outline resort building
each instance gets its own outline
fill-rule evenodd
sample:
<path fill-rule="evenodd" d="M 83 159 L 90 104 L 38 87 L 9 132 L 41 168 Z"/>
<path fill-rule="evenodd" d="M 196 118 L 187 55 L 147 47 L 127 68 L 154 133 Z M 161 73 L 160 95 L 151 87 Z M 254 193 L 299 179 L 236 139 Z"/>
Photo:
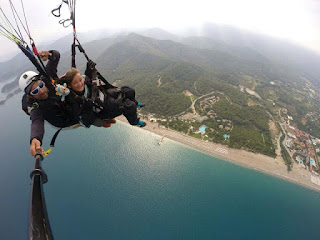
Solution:
<path fill-rule="evenodd" d="M 293 135 L 296 135 L 296 129 L 294 127 L 287 124 L 286 125 L 286 130 L 288 133 L 289 135 L 289 133 Z"/>

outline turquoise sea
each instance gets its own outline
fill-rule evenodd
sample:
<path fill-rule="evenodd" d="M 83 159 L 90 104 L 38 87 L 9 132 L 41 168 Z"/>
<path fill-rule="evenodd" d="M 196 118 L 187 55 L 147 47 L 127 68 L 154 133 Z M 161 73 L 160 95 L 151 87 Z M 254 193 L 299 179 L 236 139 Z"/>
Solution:
<path fill-rule="evenodd" d="M 320 193 L 262 173 L 236 165 L 218 158 L 207 155 L 165 138 L 161 147 L 156 143 L 160 137 L 146 131 L 120 122 L 108 129 L 93 128 L 62 131 L 57 140 L 55 150 L 43 161 L 43 167 L 48 175 L 49 181 L 44 186 L 47 207 L 54 235 L 56 240 L 121 239 L 306 239 L 320 239 Z M 21 95 L 16 95 L 0 107 L 1 139 L 0 150 L 1 155 L 0 166 L 0 240 L 26 239 L 27 233 L 30 184 L 29 173 L 34 164 L 34 160 L 29 154 L 30 121 L 21 109 L 20 104 Z M 45 149 L 56 129 L 46 126 Z"/>

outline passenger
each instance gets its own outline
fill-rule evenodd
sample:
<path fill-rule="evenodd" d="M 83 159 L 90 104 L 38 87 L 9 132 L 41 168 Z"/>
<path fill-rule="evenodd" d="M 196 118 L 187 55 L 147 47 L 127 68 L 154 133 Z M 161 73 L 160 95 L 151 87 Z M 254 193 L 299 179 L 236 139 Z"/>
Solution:
<path fill-rule="evenodd" d="M 72 90 L 70 94 L 66 97 L 66 103 L 72 110 L 73 117 L 78 119 L 79 122 L 89 128 L 92 125 L 99 127 L 108 127 L 111 123 L 115 123 L 116 121 L 115 119 L 107 120 L 103 120 L 99 118 L 96 112 L 101 111 L 101 107 L 93 102 L 89 97 L 89 89 L 85 84 L 83 79 L 80 73 L 76 68 L 73 68 L 67 72 L 63 78 L 63 80 L 67 85 L 70 90 Z"/>
<path fill-rule="evenodd" d="M 99 86 L 99 93 L 96 99 L 91 100 L 93 87 L 88 81 L 84 81 L 84 79 L 78 70 L 72 67 L 65 75 L 65 81 L 67 85 L 75 94 L 75 99 L 72 103 L 78 102 L 79 106 L 77 115 L 82 116 L 82 122 L 86 125 L 90 123 L 98 127 L 101 119 L 112 119 L 123 114 L 131 125 L 136 125 L 140 127 L 146 126 L 146 123 L 140 120 L 137 116 L 137 106 L 143 107 L 143 105 L 135 100 L 135 91 L 131 88 L 127 87 L 115 88 L 107 88 L 105 85 Z M 92 71 L 97 71 L 90 64 L 95 65 L 91 60 L 87 65 L 86 73 L 90 79 L 91 77 L 90 67 Z M 90 115 L 92 106 L 97 117 L 94 123 Z M 77 108 L 72 105 L 73 110 Z M 80 114 L 81 110 L 84 114 Z"/>

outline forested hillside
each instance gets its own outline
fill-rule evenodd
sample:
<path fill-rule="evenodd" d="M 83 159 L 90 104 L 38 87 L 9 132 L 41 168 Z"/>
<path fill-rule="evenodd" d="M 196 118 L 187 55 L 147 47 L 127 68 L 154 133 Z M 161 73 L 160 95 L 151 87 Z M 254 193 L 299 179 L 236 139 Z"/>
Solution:
<path fill-rule="evenodd" d="M 108 81 L 119 86 L 127 85 L 136 89 L 137 98 L 146 104 L 143 113 L 150 113 L 170 119 L 183 113 L 192 111 L 191 107 L 192 101 L 207 94 L 216 93 L 215 97 L 220 96 L 218 100 L 204 111 L 199 104 L 195 106 L 202 117 L 208 115 L 208 111 L 212 111 L 219 119 L 227 119 L 232 127 L 223 133 L 230 133 L 231 138 L 226 143 L 233 147 L 242 147 L 269 155 L 274 155 L 274 150 L 268 125 L 269 120 L 276 116 L 281 109 L 285 108 L 293 119 L 292 124 L 307 132 L 320 137 L 320 113 L 319 109 L 320 101 L 318 85 L 320 77 L 319 72 L 314 63 L 303 64 L 302 59 L 291 59 L 299 57 L 308 57 L 315 62 L 320 62 L 320 57 L 302 49 L 289 44 L 284 47 L 284 43 L 249 34 L 244 38 L 244 34 L 230 29 L 224 35 L 214 34 L 214 29 L 209 27 L 203 36 L 179 37 L 157 29 L 143 32 L 145 36 L 135 33 L 114 36 L 92 41 L 88 40 L 83 46 L 90 58 L 97 63 L 97 68 Z M 33 67 L 21 53 L 8 62 L 0 63 L 0 78 L 5 80 Z M 67 38 L 59 40 L 46 48 L 60 50 L 61 56 L 59 67 L 59 75 L 65 72 L 71 67 L 71 56 L 68 49 L 60 46 L 65 44 Z M 222 134 L 216 131 L 220 124 L 209 119 L 205 123 L 214 130 L 207 135 L 216 141 L 223 142 Z M 86 61 L 82 53 L 77 53 L 77 66 L 81 71 L 85 71 Z M 14 88 L 16 82 L 4 87 L 3 91 Z M 230 127 L 223 125 L 224 129 Z"/>

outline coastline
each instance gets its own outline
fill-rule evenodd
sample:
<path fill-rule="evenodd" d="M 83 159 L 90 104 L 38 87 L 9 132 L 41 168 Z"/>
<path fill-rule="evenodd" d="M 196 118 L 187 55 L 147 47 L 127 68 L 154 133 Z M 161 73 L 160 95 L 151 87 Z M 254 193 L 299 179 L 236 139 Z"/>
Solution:
<path fill-rule="evenodd" d="M 300 168 L 298 164 L 294 164 L 292 171 L 288 172 L 285 164 L 282 158 L 278 156 L 275 161 L 274 158 L 264 155 L 243 150 L 230 148 L 224 145 L 211 142 L 208 142 L 192 137 L 180 132 L 158 126 L 158 123 L 148 121 L 144 119 L 147 124 L 143 129 L 159 135 L 159 140 L 164 136 L 163 142 L 167 138 L 188 146 L 199 151 L 222 158 L 227 161 L 234 163 L 271 175 L 294 183 L 316 191 L 320 192 L 320 186 L 317 185 L 311 182 L 311 172 L 305 169 Z M 122 122 L 127 123 L 126 117 L 122 116 L 115 118 Z"/>

